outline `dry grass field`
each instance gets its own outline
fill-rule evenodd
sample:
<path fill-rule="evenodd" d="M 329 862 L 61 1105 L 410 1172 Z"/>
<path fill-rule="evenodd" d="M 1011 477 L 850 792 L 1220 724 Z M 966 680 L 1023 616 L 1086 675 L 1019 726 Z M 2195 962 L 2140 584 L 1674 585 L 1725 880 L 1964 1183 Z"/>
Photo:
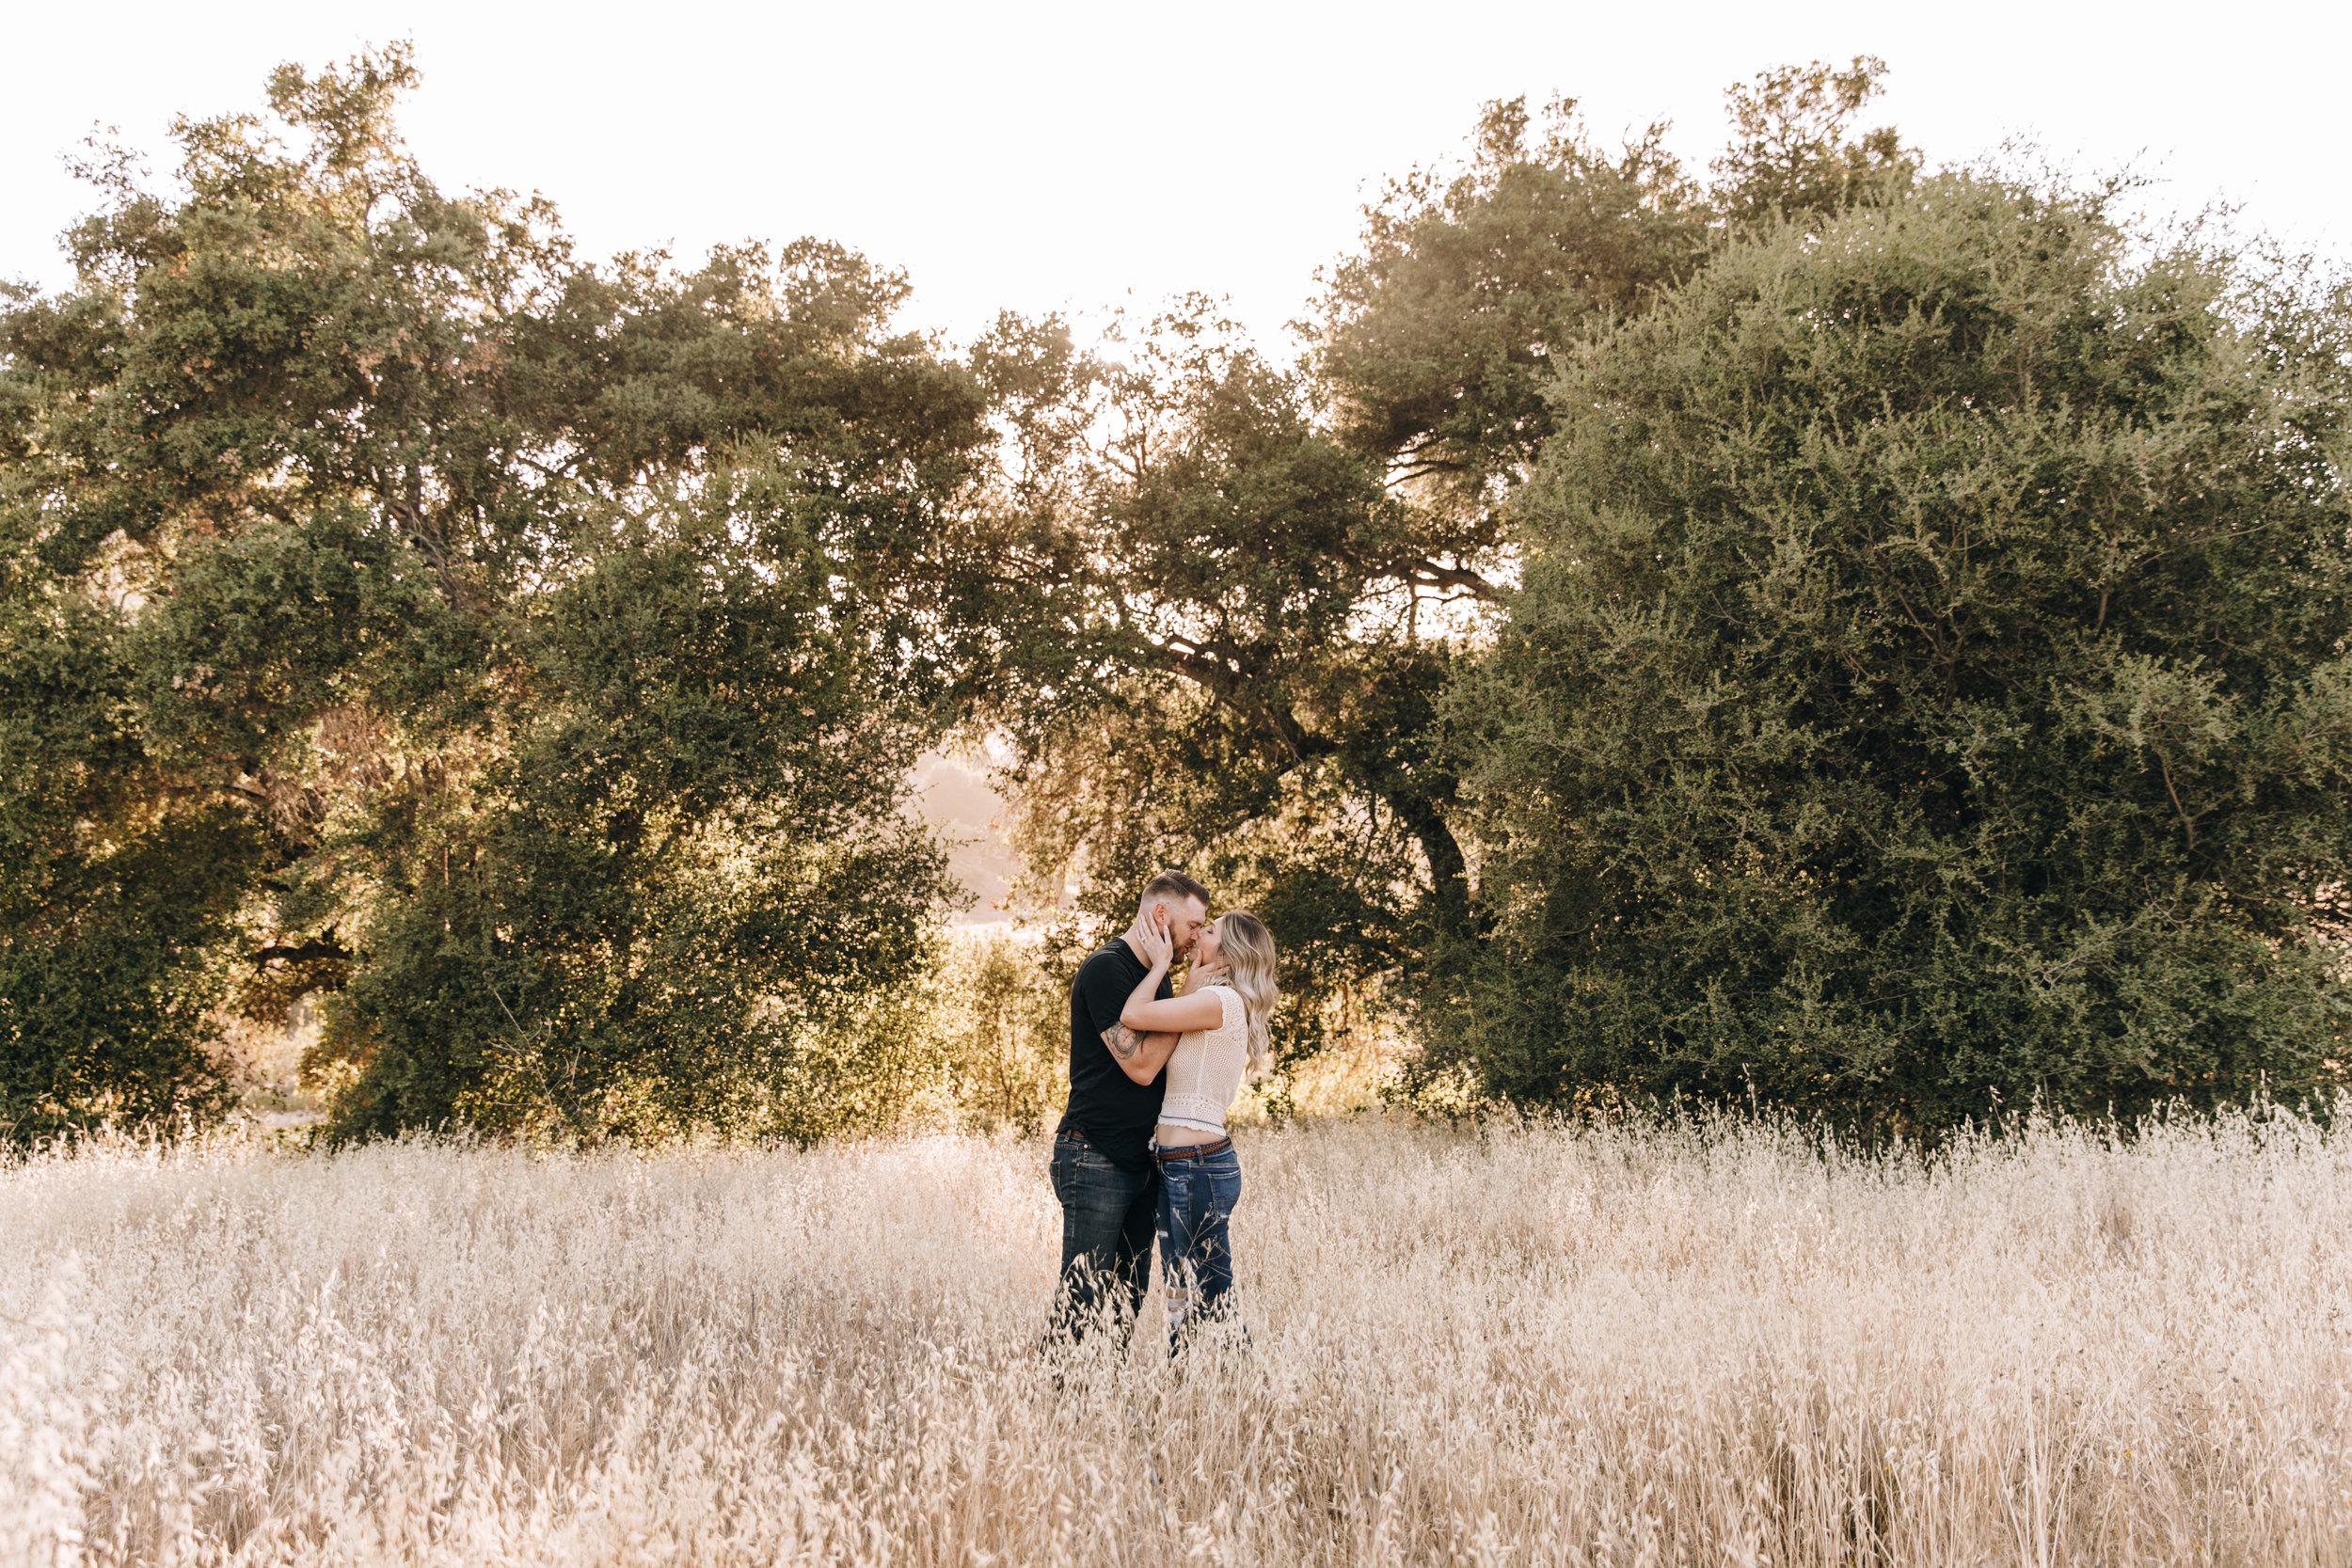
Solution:
<path fill-rule="evenodd" d="M 2127 1144 L 2060 1127 L 1919 1160 L 1824 1157 L 1797 1137 L 1732 1125 L 1663 1133 L 1510 1126 L 1471 1132 L 1355 1122 L 1248 1135 L 1238 1238 L 1252 1350 L 1215 1350 L 1171 1371 L 1149 1317 L 1130 1360 L 1090 1346 L 1052 1378 L 1034 1349 L 1056 1259 L 1057 1223 L 1039 1144 L 923 1138 L 804 1152 L 572 1157 L 412 1143 L 323 1158 L 230 1146 L 177 1153 L 118 1148 L 0 1171 L 0 1558 L 18 1562 L 769 1563 L 2352 1563 L 2352 1160 L 2345 1140 L 2291 1119 L 2160 1125 Z"/>

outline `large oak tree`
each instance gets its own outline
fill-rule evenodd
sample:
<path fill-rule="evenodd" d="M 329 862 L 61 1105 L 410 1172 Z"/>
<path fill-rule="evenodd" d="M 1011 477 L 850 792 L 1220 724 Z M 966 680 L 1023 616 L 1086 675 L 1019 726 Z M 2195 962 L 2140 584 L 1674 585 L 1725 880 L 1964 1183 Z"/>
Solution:
<path fill-rule="evenodd" d="M 1324 1005 L 1385 974 L 1407 998 L 1479 941 L 1483 924 L 1442 702 L 1483 626 L 1512 591 L 1520 544 L 1507 507 L 1558 428 L 1548 386 L 1580 343 L 1690 278 L 1726 240 L 1728 214 L 1799 214 L 1886 198 L 1909 173 L 1890 132 L 1853 134 L 1881 66 L 1773 71 L 1730 94 L 1742 135 L 1705 191 L 1662 149 L 1663 126 L 1607 151 L 1587 135 L 1568 101 L 1532 117 L 1522 100 L 1488 104 L 1462 167 L 1404 176 L 1366 211 L 1362 240 L 1327 276 L 1307 358 L 1285 368 L 1218 323 L 1213 301 L 1184 301 L 1110 363 L 1076 356 L 1052 331 L 1010 323 L 977 361 L 1000 392 L 1023 456 L 1005 499 L 1006 681 L 984 693 L 977 713 L 1016 746 L 1022 841 L 1045 881 L 1082 871 L 1081 905 L 1106 921 L 1153 863 L 1185 863 L 1267 917 L 1291 955 L 1285 972 L 1300 1002 L 1283 1034 L 1295 1049 L 1312 1049 L 1337 1017 Z"/>
<path fill-rule="evenodd" d="M 439 192 L 399 145 L 391 108 L 412 72 L 398 48 L 316 76 L 281 69 L 266 114 L 182 123 L 177 187 L 157 195 L 103 165 L 110 203 L 72 236 L 79 283 L 56 297 L 17 297 L 0 325 L 0 1098 L 19 1132 L 201 1107 L 215 1097 L 204 1052 L 225 1006 L 278 1013 L 305 992 L 329 997 L 319 1069 L 340 1081 L 344 1125 L 373 1130 L 453 1120 L 590 1132 L 759 1114 L 764 1086 L 817 1018 L 912 973 L 944 884 L 939 851 L 896 814 L 908 759 L 936 725 L 944 648 L 936 547 L 974 492 L 990 439 L 975 379 L 887 325 L 906 285 L 832 245 L 723 250 L 691 272 L 651 257 L 580 264 L 544 203 Z"/>

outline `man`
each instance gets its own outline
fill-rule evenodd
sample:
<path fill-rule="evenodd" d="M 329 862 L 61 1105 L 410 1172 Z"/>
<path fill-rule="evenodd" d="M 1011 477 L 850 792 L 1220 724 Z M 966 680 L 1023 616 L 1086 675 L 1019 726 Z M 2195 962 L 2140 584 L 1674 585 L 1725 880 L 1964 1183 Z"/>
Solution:
<path fill-rule="evenodd" d="M 1063 1259 L 1054 1327 L 1075 1342 L 1108 1301 L 1122 1338 L 1141 1307 L 1148 1285 L 1159 1175 L 1148 1148 L 1165 1094 L 1165 1037 L 1139 1036 L 1120 1023 L 1120 1014 L 1130 995 L 1151 971 L 1136 939 L 1148 928 L 1166 930 L 1179 958 L 1189 954 L 1207 917 L 1208 890 L 1188 876 L 1168 869 L 1149 879 L 1129 931 L 1091 955 L 1079 969 L 1071 992 L 1070 1098 L 1053 1144 L 1052 1180 L 1063 1211 Z M 1163 1001 L 1174 993 L 1165 976 L 1155 993 Z"/>

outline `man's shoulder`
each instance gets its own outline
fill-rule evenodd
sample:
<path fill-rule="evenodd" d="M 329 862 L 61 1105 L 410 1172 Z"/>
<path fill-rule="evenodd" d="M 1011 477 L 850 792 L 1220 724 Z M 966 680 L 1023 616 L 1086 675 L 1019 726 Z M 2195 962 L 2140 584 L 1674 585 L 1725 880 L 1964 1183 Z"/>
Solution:
<path fill-rule="evenodd" d="M 1124 974 L 1131 971 L 1140 974 L 1143 968 L 1125 944 L 1123 939 L 1114 938 L 1088 957 L 1080 965 L 1078 974 L 1082 979 L 1107 971 Z"/>
<path fill-rule="evenodd" d="M 1120 941 L 1116 939 L 1089 957 L 1080 966 L 1073 980 L 1071 990 L 1073 1007 L 1083 1006 L 1096 1026 L 1107 1026 L 1145 971 Z"/>

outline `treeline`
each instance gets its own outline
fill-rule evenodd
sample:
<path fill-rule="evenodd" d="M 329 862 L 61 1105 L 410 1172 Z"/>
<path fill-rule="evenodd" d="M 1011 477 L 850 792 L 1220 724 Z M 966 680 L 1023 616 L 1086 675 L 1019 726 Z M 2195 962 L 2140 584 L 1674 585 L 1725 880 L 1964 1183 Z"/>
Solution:
<path fill-rule="evenodd" d="M 949 736 L 987 736 L 1009 755 L 1017 845 L 1041 886 L 1077 875 L 1083 916 L 1113 918 L 1149 867 L 1180 863 L 1265 915 L 1285 946 L 1294 1057 L 1375 1006 L 1410 1033 L 1416 1078 L 1534 1104 L 1750 1097 L 1877 1126 L 1931 1128 L 2007 1103 L 2119 1109 L 2341 1082 L 2352 681 L 2345 647 L 2352 304 L 2344 291 L 2189 238 L 2135 243 L 2112 196 L 1944 169 L 1861 119 L 1883 66 L 1777 70 L 1730 91 L 1735 140 L 1701 178 L 1647 136 L 1604 150 L 1565 104 L 1490 104 L 1460 167 L 1394 181 L 1327 277 L 1307 356 L 1280 363 L 1189 299 L 1105 356 L 1077 349 L 1061 322 L 1008 317 L 961 352 L 895 325 L 906 280 L 832 243 L 580 262 L 546 202 L 438 190 L 395 135 L 409 57 L 394 48 L 319 75 L 278 71 L 263 115 L 180 123 L 179 180 L 158 194 L 101 160 L 102 210 L 72 232 L 73 288 L 9 294 L 0 334 L 0 1114 L 18 1139 L 113 1121 L 202 1121 L 229 1103 L 218 1039 L 235 1019 L 324 1018 L 307 1069 L 350 1135 L 453 1124 L 588 1138 L 702 1127 L 814 1135 L 876 1111 L 929 1023 L 893 1015 L 940 978 L 945 854 L 902 811 L 911 759 Z M 963 966 L 982 1006 L 1051 1044 L 1052 1013 L 1003 949 Z M 1039 1064 L 1011 1051 L 1007 1116 L 1034 1119 Z"/>

